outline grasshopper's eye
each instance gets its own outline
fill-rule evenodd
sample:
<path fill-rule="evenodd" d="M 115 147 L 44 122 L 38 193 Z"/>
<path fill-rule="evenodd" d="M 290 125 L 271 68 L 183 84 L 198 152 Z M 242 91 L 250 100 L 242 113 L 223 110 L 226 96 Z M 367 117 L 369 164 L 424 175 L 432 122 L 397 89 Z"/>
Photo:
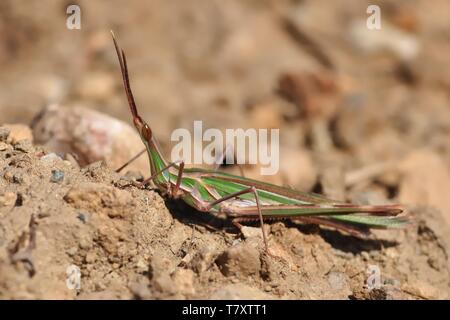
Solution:
<path fill-rule="evenodd" d="M 142 126 L 142 134 L 144 138 L 148 141 L 151 140 L 152 134 L 152 132 L 150 128 L 147 124 L 144 124 L 143 128 Z"/>

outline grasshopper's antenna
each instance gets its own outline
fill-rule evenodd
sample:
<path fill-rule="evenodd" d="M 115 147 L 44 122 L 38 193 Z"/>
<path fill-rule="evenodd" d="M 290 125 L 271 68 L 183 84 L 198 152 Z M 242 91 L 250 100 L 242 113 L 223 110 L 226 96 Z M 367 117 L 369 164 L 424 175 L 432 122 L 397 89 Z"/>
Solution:
<path fill-rule="evenodd" d="M 142 125 L 142 121 L 137 111 L 136 105 L 133 94 L 131 88 L 129 79 L 126 59 L 124 51 L 120 49 L 119 45 L 117 43 L 114 32 L 111 29 L 111 33 L 114 44 L 118 58 L 121 70 L 123 81 L 123 83 L 127 97 L 130 109 L 133 116 L 133 121 L 139 121 Z"/>

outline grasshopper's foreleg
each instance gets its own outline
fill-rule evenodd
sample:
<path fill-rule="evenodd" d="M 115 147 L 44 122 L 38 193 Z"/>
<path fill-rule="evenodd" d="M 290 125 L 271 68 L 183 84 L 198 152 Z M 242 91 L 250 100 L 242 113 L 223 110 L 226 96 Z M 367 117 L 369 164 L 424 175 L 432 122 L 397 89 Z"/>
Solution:
<path fill-rule="evenodd" d="M 133 162 L 138 158 L 144 153 L 145 153 L 146 149 L 145 148 L 142 150 L 137 154 L 129 160 L 123 165 L 114 171 L 117 173 L 120 173 L 123 169 Z"/>
<path fill-rule="evenodd" d="M 181 183 L 181 177 L 184 167 L 184 161 L 180 160 L 171 163 L 165 167 L 148 178 L 141 182 L 134 182 L 132 185 L 139 188 L 142 188 L 154 179 L 155 177 L 179 163 L 180 163 L 180 168 L 177 180 L 176 190 L 177 192 Z"/>
<path fill-rule="evenodd" d="M 268 243 L 266 234 L 264 228 L 264 224 L 263 219 L 260 202 L 259 196 L 255 187 L 253 186 L 243 190 L 230 194 L 214 201 L 209 203 L 207 207 L 208 211 L 213 207 L 218 204 L 222 202 L 239 196 L 244 194 L 251 193 L 255 196 L 255 199 L 259 216 L 261 229 L 262 231 L 263 239 L 265 246 L 266 252 L 268 252 Z M 236 221 L 235 226 L 237 222 L 238 221 Z M 238 223 L 237 226 L 239 225 Z"/>
<path fill-rule="evenodd" d="M 180 187 L 181 181 L 182 181 L 182 177 L 184 170 L 185 162 L 183 161 L 180 162 L 180 164 L 177 179 L 176 184 L 172 189 L 172 196 L 175 197 L 176 197 L 177 194 Z"/>

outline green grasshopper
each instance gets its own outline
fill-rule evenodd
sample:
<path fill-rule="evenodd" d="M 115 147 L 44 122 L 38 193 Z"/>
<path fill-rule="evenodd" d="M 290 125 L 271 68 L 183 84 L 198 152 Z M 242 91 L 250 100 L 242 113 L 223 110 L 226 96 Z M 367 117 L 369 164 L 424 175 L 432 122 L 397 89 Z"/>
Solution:
<path fill-rule="evenodd" d="M 268 253 L 268 244 L 266 232 L 263 227 L 264 220 L 293 219 L 303 222 L 322 225 L 341 230 L 355 236 L 363 236 L 368 235 L 371 228 L 385 229 L 403 227 L 410 221 L 404 215 L 400 216 L 404 209 L 398 205 L 358 205 L 332 200 L 317 194 L 302 192 L 292 189 L 214 170 L 210 170 L 198 168 L 185 168 L 185 162 L 179 161 L 170 163 L 164 159 L 157 142 L 149 126 L 140 116 L 137 109 L 130 85 L 126 58 L 124 52 L 119 47 L 113 33 L 113 39 L 119 62 L 126 94 L 133 119 L 133 123 L 140 136 L 148 154 L 151 170 L 151 177 L 145 180 L 142 185 L 152 181 L 163 196 L 172 199 L 180 199 L 198 211 L 214 214 L 224 214 L 232 219 L 232 223 L 241 230 L 240 222 L 259 221 L 266 251 Z"/>

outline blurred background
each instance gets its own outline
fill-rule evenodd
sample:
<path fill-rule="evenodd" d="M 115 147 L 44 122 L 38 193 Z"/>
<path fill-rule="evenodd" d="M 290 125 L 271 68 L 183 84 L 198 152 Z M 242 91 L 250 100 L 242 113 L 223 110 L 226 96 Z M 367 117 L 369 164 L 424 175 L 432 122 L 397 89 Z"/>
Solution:
<path fill-rule="evenodd" d="M 170 154 L 170 134 L 174 129 L 182 127 L 192 130 L 193 120 L 203 120 L 205 128 L 280 128 L 280 170 L 279 175 L 260 177 L 257 166 L 246 166 L 246 175 L 303 189 L 323 192 L 335 198 L 351 197 L 364 202 L 382 202 L 392 199 L 408 203 L 431 204 L 450 210 L 450 205 L 442 194 L 449 191 L 450 135 L 450 2 L 445 0 L 422 1 L 296 0 L 86 1 L 76 1 L 81 9 L 81 30 L 66 29 L 66 8 L 73 2 L 49 1 L 2 0 L 0 6 L 0 123 L 22 123 L 30 125 L 41 109 L 54 103 L 69 108 L 82 107 L 91 108 L 131 123 L 118 65 L 110 34 L 113 29 L 127 55 L 132 86 L 141 113 L 152 127 L 166 154 Z M 381 30 L 368 30 L 366 9 L 371 3 L 381 7 Z"/>

